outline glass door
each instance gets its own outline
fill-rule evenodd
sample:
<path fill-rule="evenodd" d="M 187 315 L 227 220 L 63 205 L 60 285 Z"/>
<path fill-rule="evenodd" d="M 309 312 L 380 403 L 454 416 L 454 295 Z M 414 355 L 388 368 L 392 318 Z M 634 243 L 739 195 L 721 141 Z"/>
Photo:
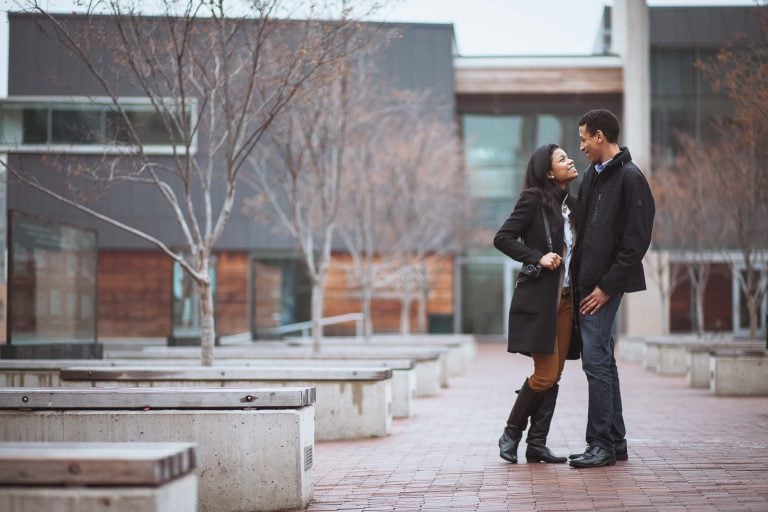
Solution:
<path fill-rule="evenodd" d="M 458 259 L 456 281 L 457 285 L 456 296 L 461 300 L 456 309 L 459 314 L 457 320 L 458 333 L 493 336 L 506 336 L 508 324 L 508 310 L 512 295 L 514 279 L 521 264 L 503 256 L 469 256 Z"/>

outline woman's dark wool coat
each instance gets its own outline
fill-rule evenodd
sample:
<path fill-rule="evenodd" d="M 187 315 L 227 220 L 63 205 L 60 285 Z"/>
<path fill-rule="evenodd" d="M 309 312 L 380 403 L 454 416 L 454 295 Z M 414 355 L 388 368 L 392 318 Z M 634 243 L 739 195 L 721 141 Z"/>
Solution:
<path fill-rule="evenodd" d="M 554 354 L 556 334 L 558 297 L 562 267 L 553 271 L 542 267 L 539 278 L 525 278 L 517 280 L 509 312 L 508 351 L 528 354 L 533 353 Z M 525 264 L 536 264 L 544 254 L 549 253 L 540 200 L 533 191 L 523 191 L 510 216 L 499 230 L 494 239 L 494 246 L 509 257 Z M 549 219 L 554 252 L 563 257 L 564 235 L 563 223 L 559 222 L 558 228 Z M 576 207 L 576 199 L 569 195 L 567 201 L 573 220 Z"/>

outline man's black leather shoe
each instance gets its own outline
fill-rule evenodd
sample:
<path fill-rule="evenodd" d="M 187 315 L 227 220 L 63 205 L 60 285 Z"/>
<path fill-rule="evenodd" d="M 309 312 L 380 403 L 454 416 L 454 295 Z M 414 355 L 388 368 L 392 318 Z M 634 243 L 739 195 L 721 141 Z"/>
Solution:
<path fill-rule="evenodd" d="M 628 460 L 628 454 L 626 442 L 621 445 L 614 445 L 615 456 L 617 461 L 624 461 Z M 568 456 L 569 460 L 576 459 L 582 457 L 585 453 L 575 453 Z"/>
<path fill-rule="evenodd" d="M 600 467 L 614 465 L 616 461 L 616 456 L 612 453 L 598 446 L 592 446 L 580 457 L 570 460 L 569 464 L 574 467 L 581 468 Z"/>

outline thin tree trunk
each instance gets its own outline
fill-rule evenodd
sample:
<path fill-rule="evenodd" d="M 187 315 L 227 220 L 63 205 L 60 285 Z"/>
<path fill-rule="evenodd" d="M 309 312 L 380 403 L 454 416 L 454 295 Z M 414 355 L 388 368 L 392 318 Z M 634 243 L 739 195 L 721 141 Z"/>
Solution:
<path fill-rule="evenodd" d="M 372 292 L 370 283 L 368 279 L 366 279 L 362 286 L 362 303 L 363 325 L 363 334 L 365 341 L 370 341 L 373 332 L 371 304 L 372 300 Z"/>
<path fill-rule="evenodd" d="M 762 294 L 758 292 L 759 283 L 754 283 L 757 279 L 759 282 L 759 275 L 755 272 L 750 271 L 748 275 L 747 286 L 748 291 L 747 298 L 747 303 L 749 318 L 749 335 L 750 339 L 755 339 L 757 335 L 759 321 L 760 305 L 762 297 Z"/>
<path fill-rule="evenodd" d="M 213 349 L 215 338 L 215 325 L 212 287 L 210 281 L 206 281 L 197 283 L 200 296 L 200 317 L 201 339 L 201 366 L 212 366 L 213 362 Z M 207 268 L 203 274 L 208 275 Z"/>
<path fill-rule="evenodd" d="M 323 327 L 321 324 L 321 320 L 323 316 L 323 303 L 324 293 L 323 278 L 313 278 L 312 283 L 311 303 L 312 315 L 311 321 L 312 319 L 313 352 L 318 354 L 321 350 L 321 343 L 323 336 Z"/>
<path fill-rule="evenodd" d="M 422 333 L 427 333 L 427 306 L 428 300 L 429 290 L 423 287 L 422 289 L 417 302 L 418 306 L 417 315 L 417 332 Z"/>
<path fill-rule="evenodd" d="M 695 312 L 695 323 L 696 333 L 699 338 L 703 337 L 705 329 L 704 308 L 704 303 L 710 268 L 710 264 L 699 261 L 689 265 L 689 278 L 694 290 Z"/>
<path fill-rule="evenodd" d="M 400 333 L 404 335 L 410 334 L 410 313 L 413 297 L 413 286 L 410 271 L 406 271 L 404 274 L 403 292 L 401 304 Z"/>
<path fill-rule="evenodd" d="M 666 293 L 662 293 L 661 296 L 662 318 L 662 334 L 666 335 L 670 333 L 670 316 L 669 312 L 670 302 L 670 296 Z"/>
<path fill-rule="evenodd" d="M 704 318 L 704 306 L 705 286 L 698 285 L 695 290 L 696 310 L 696 327 L 697 335 L 699 338 L 703 337 L 705 329 Z"/>

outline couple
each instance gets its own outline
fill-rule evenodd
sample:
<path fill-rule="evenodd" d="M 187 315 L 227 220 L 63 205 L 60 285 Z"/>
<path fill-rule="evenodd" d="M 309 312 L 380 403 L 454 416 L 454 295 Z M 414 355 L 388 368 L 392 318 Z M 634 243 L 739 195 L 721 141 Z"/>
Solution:
<path fill-rule="evenodd" d="M 591 163 L 584 176 L 576 198 L 568 193 L 569 183 L 579 175 L 564 150 L 554 143 L 537 148 L 528 162 L 523 190 L 513 212 L 495 236 L 494 247 L 525 266 L 540 265 L 540 273 L 521 272 L 517 280 L 509 314 L 508 351 L 532 356 L 534 371 L 520 389 L 499 442 L 501 458 L 512 463 L 517 463 L 517 448 L 530 417 L 526 455 L 528 462 L 564 463 L 568 459 L 555 455 L 545 446 L 558 394 L 558 384 L 566 359 L 577 359 L 581 356 L 589 392 L 586 452 L 569 456 L 571 466 L 582 468 L 608 466 L 628 458 L 617 369 L 613 354 L 614 342 L 612 327 L 623 294 L 646 289 L 641 259 L 650 245 L 655 206 L 647 180 L 632 160 L 628 149 L 618 147 L 619 121 L 609 110 L 597 109 L 586 113 L 579 121 L 580 149 Z M 580 332 L 582 347 L 576 338 L 571 344 L 572 332 Z"/>

